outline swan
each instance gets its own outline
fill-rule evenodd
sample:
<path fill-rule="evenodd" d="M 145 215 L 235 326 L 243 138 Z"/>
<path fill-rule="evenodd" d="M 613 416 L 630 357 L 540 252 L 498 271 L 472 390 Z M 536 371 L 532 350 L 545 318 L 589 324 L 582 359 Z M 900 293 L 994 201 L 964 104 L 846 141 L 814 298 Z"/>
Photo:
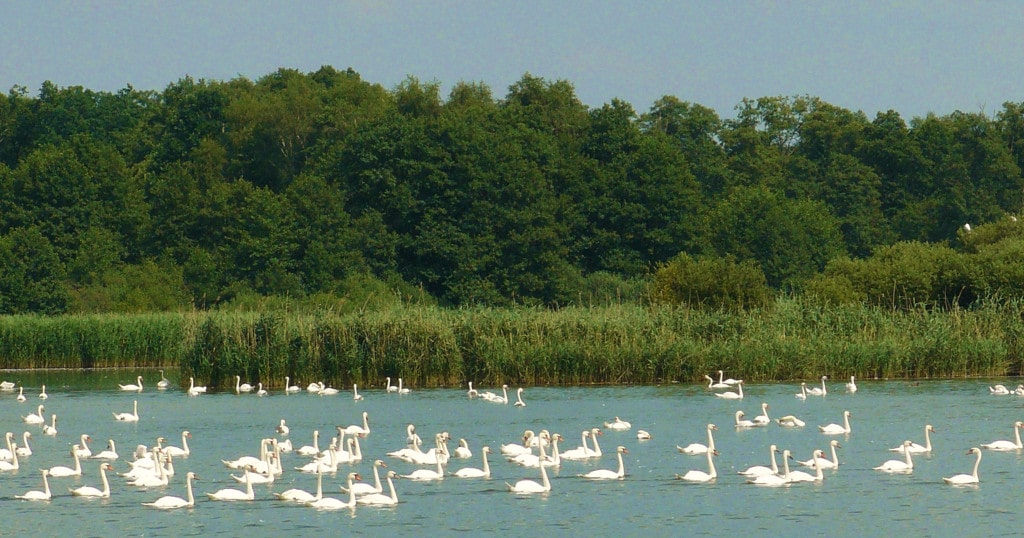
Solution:
<path fill-rule="evenodd" d="M 11 447 L 14 439 L 15 434 L 12 432 L 6 432 L 5 437 L 7 448 L 0 449 L 0 461 L 4 461 L 13 459 L 17 451 Z"/>
<path fill-rule="evenodd" d="M 282 418 L 280 421 L 278 426 L 276 426 L 275 431 L 279 434 L 283 436 L 287 436 L 290 432 L 290 428 L 286 424 L 286 420 Z M 319 453 L 319 451 L 316 452 Z"/>
<path fill-rule="evenodd" d="M 329 473 L 333 473 L 337 471 L 338 463 L 336 459 L 335 450 L 329 449 L 327 452 L 327 456 L 326 461 L 317 459 L 299 467 L 295 467 L 294 469 L 301 472 L 310 473 L 320 473 L 324 472 Z"/>
<path fill-rule="evenodd" d="M 801 392 L 794 395 L 797 399 L 806 400 L 807 396 L 807 390 L 806 383 L 802 381 L 801 386 Z"/>
<path fill-rule="evenodd" d="M 196 386 L 194 382 L 194 378 L 190 376 L 190 384 L 188 389 L 187 394 L 191 396 L 196 396 L 207 392 L 207 386 Z"/>
<path fill-rule="evenodd" d="M 77 445 L 76 452 L 80 458 L 88 458 L 92 456 L 92 452 L 88 445 L 93 439 L 87 434 L 81 434 L 80 439 L 80 443 L 81 444 Z"/>
<path fill-rule="evenodd" d="M 118 421 L 133 422 L 139 422 L 138 408 L 138 404 L 137 400 L 133 400 L 133 413 L 122 412 L 124 413 L 113 413 L 114 418 Z"/>
<path fill-rule="evenodd" d="M 381 493 L 383 490 L 379 474 L 379 468 L 387 468 L 386 463 L 382 460 L 379 459 L 374 461 L 373 466 L 374 480 L 374 484 L 371 484 L 363 482 L 353 483 L 350 488 L 354 490 L 356 495 L 360 496 L 377 493 Z M 350 491 L 344 488 L 341 488 L 342 493 L 347 493 Z"/>
<path fill-rule="evenodd" d="M 822 376 L 821 379 L 822 386 L 820 389 L 816 387 L 812 388 L 807 388 L 807 394 L 813 396 L 827 396 L 827 391 L 826 384 L 827 376 Z"/>
<path fill-rule="evenodd" d="M 331 396 L 339 394 L 339 390 L 332 387 L 328 387 L 321 381 L 319 383 L 319 387 L 318 395 L 325 395 Z"/>
<path fill-rule="evenodd" d="M 170 386 L 170 381 L 164 375 L 164 370 L 159 370 L 160 376 L 161 379 L 157 382 L 157 388 L 160 390 L 167 390 Z"/>
<path fill-rule="evenodd" d="M 27 397 L 24 396 L 24 387 L 22 386 L 23 387 L 19 387 L 19 393 L 16 399 L 19 402 L 23 402 L 27 401 Z"/>
<path fill-rule="evenodd" d="M 286 375 L 285 382 L 285 390 L 286 394 L 301 392 L 301 388 L 296 385 L 290 385 L 290 377 Z"/>
<path fill-rule="evenodd" d="M 16 386 L 15 382 L 4 381 L 0 383 L 0 390 L 7 391 L 13 391 L 13 390 Z"/>
<path fill-rule="evenodd" d="M 46 385 L 42 385 L 40 395 L 39 393 L 38 398 L 45 400 L 48 399 L 48 395 L 46 392 Z"/>
<path fill-rule="evenodd" d="M 776 421 L 780 426 L 787 427 L 803 427 L 807 424 L 802 420 L 793 415 L 789 415 L 778 418 Z"/>
<path fill-rule="evenodd" d="M 57 436 L 57 431 L 56 427 L 57 415 L 55 414 L 51 414 L 51 423 L 44 425 L 42 430 L 45 435 L 52 436 Z"/>
<path fill-rule="evenodd" d="M 742 380 L 736 380 L 731 378 L 723 379 L 724 375 L 723 370 L 718 370 L 719 378 L 719 382 L 726 385 L 731 386 L 736 385 L 742 383 Z"/>
<path fill-rule="evenodd" d="M 768 475 L 778 475 L 778 468 L 775 455 L 778 451 L 776 444 L 770 445 L 771 466 L 769 467 L 759 465 L 748 467 L 746 470 L 738 472 L 738 474 L 750 477 L 756 477 Z"/>
<path fill-rule="evenodd" d="M 718 429 L 714 424 L 708 424 L 707 427 L 708 445 L 697 443 L 692 443 L 684 447 L 677 446 L 677 451 L 690 455 L 699 455 L 704 454 L 710 450 L 714 450 L 715 448 L 714 440 L 712 432 Z"/>
<path fill-rule="evenodd" d="M 618 470 L 614 471 L 603 469 L 594 470 L 587 473 L 578 475 L 583 478 L 600 480 L 617 479 L 624 479 L 625 473 L 623 459 L 623 454 L 628 454 L 628 450 L 622 446 L 618 446 L 616 450 L 618 462 Z"/>
<path fill-rule="evenodd" d="M 496 393 L 488 391 L 481 394 L 480 397 L 482 400 L 487 401 L 492 403 L 503 404 L 508 404 L 508 395 L 507 393 L 508 385 L 503 383 L 502 388 L 503 395 L 499 397 Z"/>
<path fill-rule="evenodd" d="M 107 449 L 97 453 L 89 457 L 92 459 L 96 459 L 115 460 L 119 459 L 119 455 L 116 451 L 115 443 L 113 439 L 109 439 Z"/>
<path fill-rule="evenodd" d="M 468 442 L 463 438 L 459 438 L 459 446 L 455 449 L 454 453 L 455 457 L 463 459 L 467 459 L 472 457 L 472 453 L 468 446 Z"/>
<path fill-rule="evenodd" d="M 142 376 L 137 376 L 136 384 L 127 384 L 123 385 L 118 383 L 120 390 L 124 391 L 128 391 L 141 392 L 143 389 Z"/>
<path fill-rule="evenodd" d="M 38 408 L 37 413 L 33 414 L 31 413 L 27 415 L 22 417 L 23 422 L 30 424 L 41 424 L 45 422 L 44 409 L 44 405 L 39 405 Z"/>
<path fill-rule="evenodd" d="M 314 456 L 319 455 L 321 451 L 318 447 L 319 430 L 313 430 L 313 445 L 306 445 L 301 447 L 295 451 L 298 455 L 307 456 Z"/>
<path fill-rule="evenodd" d="M 652 440 L 652 435 L 647 431 L 642 429 L 637 431 L 637 439 L 640 441 Z"/>
<path fill-rule="evenodd" d="M 924 446 L 912 442 L 909 446 L 904 443 L 896 447 L 888 449 L 893 452 L 900 452 L 906 450 L 916 454 L 925 453 L 929 453 L 932 451 L 932 447 L 929 433 L 935 431 L 934 427 L 930 424 L 925 426 L 925 440 L 926 442 Z"/>
<path fill-rule="evenodd" d="M 350 472 L 347 476 L 347 483 L 349 487 L 349 501 L 345 502 L 335 498 L 321 496 L 321 498 L 316 500 L 304 503 L 308 506 L 321 510 L 333 510 L 346 508 L 353 509 L 356 505 L 356 498 L 355 494 L 351 489 L 352 481 L 362 479 L 358 473 Z"/>
<path fill-rule="evenodd" d="M 621 420 L 617 415 L 611 422 L 604 422 L 605 428 L 617 431 L 626 431 L 631 429 L 631 422 Z"/>
<path fill-rule="evenodd" d="M 365 436 L 370 434 L 370 428 L 368 424 L 368 412 L 362 412 L 362 417 L 363 425 L 349 425 L 344 429 L 344 433 L 348 435 L 361 435 Z"/>
<path fill-rule="evenodd" d="M 355 435 L 348 439 L 349 452 L 341 451 L 335 456 L 339 463 L 343 463 L 350 464 L 357 463 L 362 461 L 362 455 L 359 438 L 364 436 L 360 434 L 361 435 Z M 444 463 L 447 462 L 447 455 L 445 451 L 445 459 L 437 458 Z"/>
<path fill-rule="evenodd" d="M 293 451 L 292 441 L 289 439 L 282 441 L 278 442 L 278 448 L 281 453 L 289 453 Z"/>
<path fill-rule="evenodd" d="M 1001 384 L 997 384 L 989 387 L 990 393 L 994 395 L 1007 395 L 1011 393 L 1008 388 Z"/>
<path fill-rule="evenodd" d="M 500 447 L 500 453 L 507 456 L 515 456 L 531 452 L 531 441 L 535 434 L 530 430 L 525 430 L 523 436 L 523 444 L 514 444 L 516 443 L 502 444 Z"/>
<path fill-rule="evenodd" d="M 357 384 L 353 384 L 353 400 L 356 401 L 360 401 L 364 399 L 363 396 L 358 393 L 358 391 Z"/>
<path fill-rule="evenodd" d="M 247 480 L 253 484 L 272 484 L 275 480 L 275 475 L 276 465 L 275 467 L 276 456 L 273 452 L 266 455 L 264 470 L 258 470 L 254 467 L 248 467 L 252 470 L 243 476 L 238 476 L 233 474 L 229 475 L 238 483 L 245 483 Z"/>
<path fill-rule="evenodd" d="M 403 475 L 403 478 L 420 481 L 443 480 L 444 474 L 440 458 L 438 458 L 436 462 L 436 470 L 430 469 L 418 469 L 407 475 Z"/>
<path fill-rule="evenodd" d="M 241 383 L 239 375 L 236 375 L 236 381 L 235 390 L 236 394 L 252 392 L 254 387 L 248 383 Z"/>
<path fill-rule="evenodd" d="M 533 480 L 526 479 L 520 480 L 513 484 L 505 483 L 510 492 L 517 494 L 524 494 L 547 493 L 551 491 L 551 485 L 546 470 L 546 466 L 540 464 L 541 482 L 539 483 Z M 539 447 L 541 459 L 545 457 L 543 443 Z"/>
<path fill-rule="evenodd" d="M 23 446 L 17 446 L 15 449 L 15 454 L 22 457 L 32 456 L 32 451 L 28 443 L 28 439 L 32 437 L 30 432 L 27 431 L 23 433 Z"/>
<path fill-rule="evenodd" d="M 704 377 L 708 382 L 708 390 L 718 389 L 725 388 L 729 388 L 732 386 L 727 384 L 715 382 L 711 376 L 705 374 Z"/>
<path fill-rule="evenodd" d="M 381 493 L 376 493 L 367 495 L 357 498 L 357 503 L 365 505 L 386 506 L 398 505 L 398 499 L 392 479 L 396 479 L 401 477 L 394 471 L 389 471 L 386 476 L 389 488 L 390 495 L 385 495 Z"/>
<path fill-rule="evenodd" d="M 983 448 L 998 451 L 1008 451 L 1024 449 L 1024 444 L 1021 443 L 1020 430 L 1024 426 L 1024 422 L 1020 421 L 1016 421 L 1014 424 L 1014 436 L 1015 440 L 1013 442 L 1004 440 L 993 441 L 993 442 L 979 445 Z"/>
<path fill-rule="evenodd" d="M 33 490 L 21 495 L 16 495 L 15 498 L 25 500 L 43 500 L 48 501 L 51 497 L 51 493 L 48 482 L 48 470 L 42 470 L 42 472 L 44 491 Z"/>
<path fill-rule="evenodd" d="M 259 457 L 249 456 L 244 456 L 234 460 L 221 460 L 226 467 L 233 469 L 241 469 L 247 466 L 254 466 L 262 464 L 266 458 L 267 448 L 268 444 L 274 443 L 274 439 L 262 439 L 260 443 L 260 453 Z"/>
<path fill-rule="evenodd" d="M 479 469 L 470 467 L 463 468 L 453 473 L 453 476 L 460 478 L 489 478 L 491 473 L 487 456 L 491 451 L 488 446 L 483 446 L 481 450 L 483 462 L 483 468 Z"/>
<path fill-rule="evenodd" d="M 694 482 L 709 482 L 715 480 L 717 476 L 717 472 L 713 460 L 713 456 L 717 456 L 719 454 L 717 450 L 710 450 L 706 452 L 709 469 L 709 472 L 706 472 L 698 470 L 691 470 L 683 475 L 675 475 L 677 479 Z"/>
<path fill-rule="evenodd" d="M 255 393 L 257 396 L 262 397 L 267 396 L 269 393 L 263 386 L 262 382 L 258 382 L 257 391 L 256 389 Z"/>
<path fill-rule="evenodd" d="M 838 440 L 831 440 L 830 445 L 832 460 L 824 458 L 824 452 L 819 450 L 812 459 L 800 462 L 803 465 L 807 467 L 813 467 L 817 465 L 823 469 L 837 469 L 839 466 L 839 461 L 837 456 L 836 449 L 841 447 Z M 820 458 L 818 455 L 820 453 Z"/>
<path fill-rule="evenodd" d="M 81 476 L 82 472 L 80 460 L 76 452 L 72 449 L 71 453 L 75 462 L 75 467 L 71 468 L 66 466 L 57 466 L 51 467 L 48 471 L 50 476 L 55 477 L 60 477 Z M 76 448 L 79 445 L 75 445 Z"/>
<path fill-rule="evenodd" d="M 283 492 L 274 494 L 279 500 L 294 501 L 304 503 L 311 502 L 322 498 L 322 472 L 318 470 L 317 475 L 317 488 L 315 496 L 304 490 L 295 488 L 289 489 Z"/>
<path fill-rule="evenodd" d="M 314 382 L 312 383 L 311 383 L 307 386 L 306 391 L 310 393 L 319 393 L 321 389 L 321 384 L 318 382 Z"/>
<path fill-rule="evenodd" d="M 591 458 L 590 449 L 587 445 L 587 440 L 592 435 L 590 430 L 583 430 L 581 434 L 581 446 L 561 453 L 559 458 L 570 460 L 583 460 Z"/>
<path fill-rule="evenodd" d="M 771 419 L 769 417 L 767 412 L 768 404 L 763 402 L 761 405 L 762 414 L 754 417 L 753 422 L 755 426 L 765 426 L 771 423 Z"/>
<path fill-rule="evenodd" d="M 719 393 L 715 393 L 716 397 L 727 399 L 743 399 L 743 382 L 739 381 L 736 385 L 738 392 L 730 391 Z"/>
<path fill-rule="evenodd" d="M 106 472 L 108 470 L 114 471 L 113 466 L 108 463 L 102 463 L 99 468 L 102 482 L 102 490 L 96 488 L 91 486 L 82 486 L 74 489 L 69 488 L 70 493 L 75 496 L 89 497 L 110 498 L 110 488 Z"/>
<path fill-rule="evenodd" d="M 848 410 L 843 413 L 844 424 L 841 426 L 837 424 L 833 423 L 826 426 L 819 426 L 820 432 L 827 435 L 832 435 L 849 434 L 851 431 L 849 420 L 852 414 Z"/>
<path fill-rule="evenodd" d="M 412 391 L 408 388 L 403 388 L 403 380 L 400 376 L 398 379 L 398 385 L 397 392 L 400 394 L 408 394 Z M 506 396 L 506 400 L 507 402 L 507 398 Z"/>
<path fill-rule="evenodd" d="M 820 461 L 828 461 L 824 459 L 824 452 L 820 450 L 815 450 L 812 454 L 813 466 L 817 474 L 812 475 L 802 471 L 794 471 L 790 472 L 788 468 L 788 459 L 785 465 L 786 469 L 786 473 L 791 483 L 800 482 L 818 482 L 823 481 L 824 477 L 821 466 L 819 465 Z M 791 454 L 789 457 L 792 458 Z"/>
<path fill-rule="evenodd" d="M 543 457 L 539 456 L 535 456 L 531 454 L 519 456 L 511 461 L 526 467 L 546 466 L 553 467 L 559 467 L 561 460 L 558 443 L 564 439 L 561 435 L 556 433 L 550 436 L 551 440 L 550 442 L 552 449 L 552 455 Z"/>
<path fill-rule="evenodd" d="M 211 500 L 226 501 L 251 501 L 255 498 L 252 486 L 252 482 L 250 474 L 254 469 L 252 466 L 247 466 L 244 470 L 246 489 L 244 492 L 237 489 L 229 488 L 224 488 L 212 493 L 206 493 Z"/>
<path fill-rule="evenodd" d="M 479 396 L 479 394 L 477 390 L 473 388 L 472 384 L 472 380 L 467 382 L 468 388 L 467 393 L 467 397 L 471 399 L 475 398 Z"/>
<path fill-rule="evenodd" d="M 8 431 L 5 437 L 7 446 L 7 450 L 11 455 L 10 461 L 0 461 L 0 471 L 17 471 L 20 467 L 16 446 L 13 442 L 14 433 Z"/>
<path fill-rule="evenodd" d="M 750 420 L 742 419 L 746 414 L 741 410 L 737 410 L 735 414 L 735 427 L 738 429 L 752 428 L 758 426 L 754 422 Z"/>
<path fill-rule="evenodd" d="M 149 503 L 141 503 L 145 506 L 162 509 L 173 509 L 187 507 L 192 507 L 196 504 L 193 493 L 192 482 L 195 480 L 200 480 L 198 476 L 193 472 L 186 473 L 186 492 L 187 498 L 185 499 L 175 496 L 166 495 L 161 497 L 154 501 Z"/>
<path fill-rule="evenodd" d="M 143 472 L 139 474 L 132 480 L 128 482 L 132 486 L 148 488 L 151 487 L 159 487 L 166 486 L 169 482 L 169 476 L 164 465 L 158 463 L 152 472 Z M 168 456 L 165 460 L 166 465 L 173 466 L 172 459 Z"/>
<path fill-rule="evenodd" d="M 912 441 L 908 440 L 902 444 L 905 448 L 903 451 L 905 455 L 905 461 L 897 460 L 889 460 L 873 469 L 891 473 L 909 473 L 913 471 L 913 464 L 909 448 L 913 443 Z"/>
<path fill-rule="evenodd" d="M 188 457 L 190 454 L 190 449 L 188 445 L 188 439 L 192 438 L 190 431 L 184 430 L 181 435 L 182 446 L 180 447 L 168 446 L 163 449 L 166 454 L 173 457 Z"/>
<path fill-rule="evenodd" d="M 390 377 L 386 377 L 386 392 L 398 392 L 398 387 L 396 386 L 391 385 L 391 379 Z"/>
<path fill-rule="evenodd" d="M 514 404 L 515 407 L 525 407 L 526 405 L 522 398 L 522 394 L 524 390 L 522 387 L 518 387 L 516 394 L 516 401 Z"/>
<path fill-rule="evenodd" d="M 972 474 L 971 475 L 963 474 L 958 474 L 951 477 L 943 477 L 944 483 L 955 485 L 971 485 L 980 483 L 978 472 L 979 467 L 982 456 L 982 452 L 978 447 L 973 447 L 967 452 L 968 456 L 972 453 L 976 455 L 976 459 Z"/>
<path fill-rule="evenodd" d="M 847 384 L 846 382 L 846 387 L 847 391 L 851 393 L 855 393 L 858 389 L 855 381 L 855 376 L 851 374 L 850 380 Z"/>

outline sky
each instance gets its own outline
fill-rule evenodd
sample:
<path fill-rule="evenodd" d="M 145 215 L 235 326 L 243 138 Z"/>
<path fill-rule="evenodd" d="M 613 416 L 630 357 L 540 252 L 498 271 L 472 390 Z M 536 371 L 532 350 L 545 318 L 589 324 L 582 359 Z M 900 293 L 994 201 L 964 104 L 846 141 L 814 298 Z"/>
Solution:
<path fill-rule="evenodd" d="M 551 81 L 567 80 L 585 105 L 598 108 L 616 98 L 630 103 L 639 114 L 648 110 L 657 99 L 667 95 L 714 109 L 722 118 L 731 118 L 744 98 L 807 95 L 871 117 L 893 109 L 907 120 L 929 114 L 945 115 L 955 111 L 997 113 L 1005 101 L 1024 103 L 1024 2 L 1014 0 L 968 1 L 927 0 L 885 1 L 591 0 L 433 1 L 359 0 L 252 1 L 239 0 L 107 1 L 5 1 L 0 26 L 0 92 L 24 85 L 34 97 L 44 81 L 112 93 L 126 87 L 159 91 L 186 76 L 205 80 L 258 79 L 283 67 L 311 73 L 324 65 L 354 69 L 365 80 L 392 89 L 408 77 L 439 84 L 444 99 L 456 82 L 485 83 L 499 99 L 526 73 Z"/>

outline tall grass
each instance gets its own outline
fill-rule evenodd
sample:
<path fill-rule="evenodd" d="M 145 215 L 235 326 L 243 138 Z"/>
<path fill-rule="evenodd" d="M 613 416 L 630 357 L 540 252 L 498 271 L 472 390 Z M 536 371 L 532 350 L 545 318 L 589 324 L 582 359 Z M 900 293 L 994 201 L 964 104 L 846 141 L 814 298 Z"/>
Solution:
<path fill-rule="evenodd" d="M 354 383 L 375 387 L 387 376 L 400 377 L 414 386 L 453 386 L 471 380 L 482 386 L 504 383 L 549 384 L 699 382 L 704 374 L 722 369 L 750 381 L 816 379 L 820 376 L 875 378 L 913 378 L 1014 375 L 1022 373 L 1021 345 L 1024 334 L 1024 308 L 1019 304 L 991 306 L 972 311 L 937 312 L 924 310 L 896 312 L 874 308 L 825 306 L 788 297 L 760 310 L 740 313 L 620 305 L 594 308 L 542 309 L 445 309 L 427 306 L 359 313 L 307 312 L 215 312 L 47 317 L 25 316 L 0 317 L 0 368 L 181 367 L 182 380 L 192 376 L 213 387 L 230 388 L 236 375 L 272 388 L 280 387 L 286 375 L 301 384 L 318 381 L 340 387 Z"/>

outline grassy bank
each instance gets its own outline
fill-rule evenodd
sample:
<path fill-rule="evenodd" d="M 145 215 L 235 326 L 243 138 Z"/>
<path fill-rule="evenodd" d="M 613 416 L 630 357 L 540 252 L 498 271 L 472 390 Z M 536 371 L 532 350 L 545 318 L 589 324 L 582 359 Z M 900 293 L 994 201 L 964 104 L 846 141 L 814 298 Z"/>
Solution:
<path fill-rule="evenodd" d="M 712 312 L 627 306 L 566 310 L 413 308 L 348 315 L 271 312 L 197 312 L 167 314 L 0 318 L 0 368 L 180 367 L 184 380 L 191 376 L 214 387 L 232 385 L 235 375 L 279 388 L 287 375 L 300 384 L 322 380 L 339 388 L 355 382 L 368 387 L 378 386 L 386 376 L 403 377 L 411 386 L 453 386 L 472 380 L 482 387 L 501 383 L 538 384 L 700 382 L 704 374 L 720 369 L 750 381 L 816 379 L 819 375 L 894 378 L 912 378 L 1013 375 L 1021 373 L 1020 341 L 1024 331 L 1024 307 L 1017 305 L 985 308 L 976 311 L 930 312 L 924 310 L 900 313 L 862 307 L 826 307 L 784 298 L 766 309 L 747 313 Z"/>

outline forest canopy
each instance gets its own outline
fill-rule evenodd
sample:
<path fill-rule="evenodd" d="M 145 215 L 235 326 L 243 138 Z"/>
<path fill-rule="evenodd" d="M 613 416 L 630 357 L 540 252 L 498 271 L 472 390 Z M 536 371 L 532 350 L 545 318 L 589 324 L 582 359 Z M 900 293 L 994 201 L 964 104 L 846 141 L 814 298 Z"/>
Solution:
<path fill-rule="evenodd" d="M 325 66 L 310 74 L 284 68 L 253 81 L 182 78 L 158 92 L 126 88 L 114 93 L 44 83 L 34 96 L 24 87 L 11 88 L 0 104 L 0 314 L 168 311 L 211 308 L 269 298 L 291 298 L 335 307 L 406 301 L 446 306 L 587 305 L 623 301 L 743 308 L 764 304 L 774 294 L 802 294 L 825 302 L 870 304 L 894 308 L 966 306 L 1024 296 L 1024 232 L 1016 218 L 1024 199 L 1024 103 L 1007 103 L 993 115 L 957 111 L 906 120 L 892 110 L 869 116 L 808 96 L 776 96 L 742 100 L 728 119 L 708 107 L 666 95 L 641 112 L 619 99 L 594 108 L 580 103 L 571 82 L 524 75 L 499 98 L 482 82 L 457 82 L 445 98 L 438 83 L 410 78 L 391 89 L 363 80 L 357 72 Z"/>

